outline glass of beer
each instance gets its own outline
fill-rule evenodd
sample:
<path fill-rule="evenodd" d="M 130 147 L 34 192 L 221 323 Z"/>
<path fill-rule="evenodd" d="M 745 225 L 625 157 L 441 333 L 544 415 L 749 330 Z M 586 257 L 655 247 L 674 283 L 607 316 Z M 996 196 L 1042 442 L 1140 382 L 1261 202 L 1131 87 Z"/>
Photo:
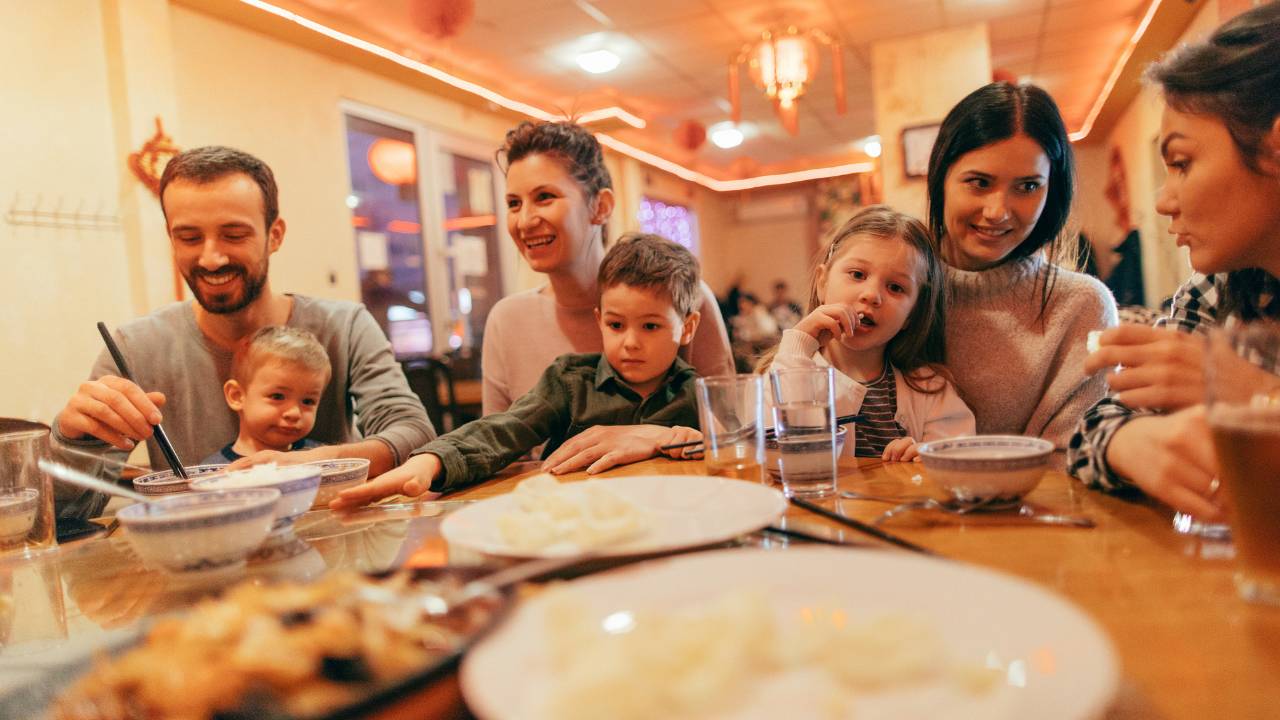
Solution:
<path fill-rule="evenodd" d="M 1224 503 L 1232 529 L 1239 569 L 1235 582 L 1242 597 L 1250 601 L 1280 606 L 1280 322 L 1254 322 L 1214 331 L 1206 347 L 1207 417 L 1215 445 Z"/>
<path fill-rule="evenodd" d="M 705 451 L 705 464 L 709 474 L 760 482 L 764 482 L 764 451 L 763 386 L 761 376 L 752 374 L 701 377 L 697 381 L 697 401 Z"/>

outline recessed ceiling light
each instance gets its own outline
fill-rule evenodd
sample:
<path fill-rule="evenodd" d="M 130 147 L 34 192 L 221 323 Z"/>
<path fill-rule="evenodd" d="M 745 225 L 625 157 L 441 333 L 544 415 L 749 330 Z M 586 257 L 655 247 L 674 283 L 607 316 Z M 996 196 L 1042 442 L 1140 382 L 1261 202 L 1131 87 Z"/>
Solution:
<path fill-rule="evenodd" d="M 584 70 L 593 74 L 600 74 L 612 71 L 619 65 L 620 59 L 616 54 L 608 50 L 596 50 L 579 54 L 576 58 L 577 64 Z"/>
<path fill-rule="evenodd" d="M 731 125 L 726 125 L 713 129 L 710 135 L 712 143 L 718 147 L 724 149 L 730 149 L 738 146 L 743 142 L 744 136 L 742 131 Z"/>
<path fill-rule="evenodd" d="M 879 136 L 878 135 L 868 137 L 863 144 L 863 150 L 870 158 L 878 158 L 882 152 L 882 147 Z"/>

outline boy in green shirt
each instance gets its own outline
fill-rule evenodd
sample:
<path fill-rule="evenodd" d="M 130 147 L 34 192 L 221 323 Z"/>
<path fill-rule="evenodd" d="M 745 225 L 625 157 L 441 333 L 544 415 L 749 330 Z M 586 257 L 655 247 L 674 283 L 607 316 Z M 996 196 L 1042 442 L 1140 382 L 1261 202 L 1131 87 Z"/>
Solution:
<path fill-rule="evenodd" d="M 695 308 L 700 300 L 699 263 L 688 250 L 657 235 L 633 233 L 620 238 L 603 260 L 598 274 L 599 303 L 595 313 L 603 339 L 604 354 L 563 354 L 545 371 L 537 385 L 504 412 L 486 416 L 420 447 L 405 464 L 359 487 L 343 491 L 329 506 L 336 510 L 352 508 L 394 494 L 434 497 L 489 477 L 545 441 L 544 458 L 570 438 L 595 425 L 653 424 L 669 427 L 672 431 L 652 445 L 632 450 L 628 456 L 609 460 L 631 462 L 658 455 L 658 446 L 700 438 L 694 391 L 695 371 L 676 355 L 692 339 L 700 317 Z"/>

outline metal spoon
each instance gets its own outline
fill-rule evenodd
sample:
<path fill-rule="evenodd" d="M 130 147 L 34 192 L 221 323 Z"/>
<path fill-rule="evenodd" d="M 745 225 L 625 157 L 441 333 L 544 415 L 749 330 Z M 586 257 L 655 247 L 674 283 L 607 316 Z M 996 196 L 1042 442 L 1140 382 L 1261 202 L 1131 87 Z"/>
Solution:
<path fill-rule="evenodd" d="M 872 522 L 878 525 L 894 516 L 911 510 L 928 509 L 959 515 L 964 515 L 979 511 L 996 511 L 1016 508 L 1016 514 L 1009 516 L 1036 523 L 1085 528 L 1095 527 L 1094 521 L 1087 516 L 1062 514 L 1040 513 L 1033 507 L 1018 500 L 1011 500 L 972 502 L 967 503 L 956 500 L 944 503 L 930 498 L 901 504 L 885 512 Z"/>
<path fill-rule="evenodd" d="M 155 502 L 156 499 L 119 486 L 113 483 L 105 481 L 73 468 L 47 459 L 40 459 L 37 464 L 40 469 L 59 480 L 90 490 L 127 498 L 138 502 L 149 503 Z"/>
<path fill-rule="evenodd" d="M 964 502 L 956 500 L 945 502 L 941 502 L 932 498 L 924 498 L 902 503 L 883 513 L 872 522 L 878 525 L 895 516 L 908 511 L 922 509 L 934 510 L 959 515 L 964 515 L 980 510 L 1008 509 L 1021 501 L 1001 501 L 997 502 L 992 499 L 985 499 L 979 502 Z"/>
<path fill-rule="evenodd" d="M 1089 516 L 1046 513 L 1040 513 L 1032 506 L 1023 504 L 1017 512 L 1020 517 L 1036 522 L 1047 524 L 1086 528 L 1092 528 L 1096 526 L 1094 521 Z"/>
<path fill-rule="evenodd" d="M 592 558 L 594 554 L 578 554 L 567 556 L 541 559 L 524 562 L 499 570 L 467 583 L 459 588 L 436 591 L 426 591 L 406 596 L 381 587 L 365 587 L 360 590 L 361 596 L 368 601 L 388 605 L 408 602 L 418 606 L 428 615 L 436 617 L 446 615 L 452 610 L 475 599 L 496 593 L 510 586 L 564 569 Z"/>
<path fill-rule="evenodd" d="M 839 492 L 841 498 L 853 500 L 862 500 L 895 504 L 916 502 L 927 498 L 897 497 L 889 497 L 872 495 L 850 490 L 843 490 Z"/>

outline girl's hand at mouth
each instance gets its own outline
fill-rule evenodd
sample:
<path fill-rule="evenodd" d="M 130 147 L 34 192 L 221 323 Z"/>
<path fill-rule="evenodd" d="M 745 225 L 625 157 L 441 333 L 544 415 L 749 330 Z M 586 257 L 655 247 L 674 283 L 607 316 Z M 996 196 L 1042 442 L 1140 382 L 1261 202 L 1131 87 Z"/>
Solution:
<path fill-rule="evenodd" d="M 799 322 L 795 329 L 814 337 L 822 348 L 832 340 L 851 337 L 860 321 L 860 315 L 852 310 L 848 305 L 831 303 L 820 306 Z"/>

